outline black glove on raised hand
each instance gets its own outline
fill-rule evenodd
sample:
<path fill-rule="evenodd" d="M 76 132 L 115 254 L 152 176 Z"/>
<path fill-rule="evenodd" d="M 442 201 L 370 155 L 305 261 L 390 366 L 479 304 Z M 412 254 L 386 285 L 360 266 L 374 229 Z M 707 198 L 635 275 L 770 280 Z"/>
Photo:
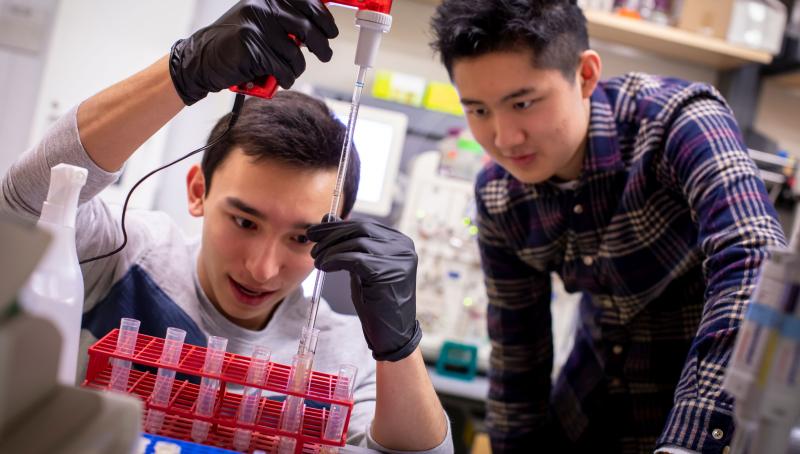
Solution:
<path fill-rule="evenodd" d="M 170 56 L 170 73 L 175 87 L 185 104 L 190 105 L 203 98 L 210 92 L 215 92 L 236 85 L 273 75 L 283 88 L 289 88 L 304 70 L 306 64 L 300 48 L 288 35 L 292 34 L 322 61 L 329 61 L 332 55 L 328 40 L 338 36 L 338 30 L 331 14 L 320 0 L 241 0 L 214 23 L 197 31 L 187 39 L 180 40 L 173 45 Z"/>
<path fill-rule="evenodd" d="M 422 333 L 416 318 L 415 289 L 417 258 L 412 240 L 399 232 L 371 221 L 353 220 L 318 224 L 308 228 L 307 237 L 317 243 L 312 249 L 311 254 L 314 258 L 316 267 L 327 272 L 346 270 L 351 274 L 351 289 L 354 305 L 360 319 L 366 340 L 376 360 L 399 361 L 414 352 L 421 339 Z"/>

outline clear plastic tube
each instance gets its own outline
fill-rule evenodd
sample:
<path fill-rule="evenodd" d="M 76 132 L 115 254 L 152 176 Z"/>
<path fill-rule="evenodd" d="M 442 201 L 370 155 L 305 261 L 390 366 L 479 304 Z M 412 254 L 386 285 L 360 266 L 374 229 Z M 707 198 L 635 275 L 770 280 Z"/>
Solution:
<path fill-rule="evenodd" d="M 208 417 L 213 415 L 218 391 L 220 386 L 220 380 L 218 379 L 203 377 L 201 381 L 199 393 L 196 403 L 195 410 L 195 416 Z M 210 336 L 203 369 L 204 373 L 215 375 L 220 374 L 227 345 L 228 339 L 214 336 Z M 206 439 L 211 425 L 208 421 L 194 420 L 192 428 L 192 439 L 198 443 L 203 443 Z"/>
<path fill-rule="evenodd" d="M 341 440 L 348 411 L 348 407 L 340 404 L 332 404 L 323 437 L 326 440 L 338 442 Z M 338 379 L 334 389 L 333 398 L 341 400 L 352 400 L 354 389 L 354 385 L 358 369 L 354 365 L 344 364 L 340 366 L 338 373 Z M 330 447 L 325 446 L 322 453 L 326 454 L 333 451 L 325 449 Z"/>
<path fill-rule="evenodd" d="M 122 318 L 120 324 L 120 329 L 115 351 L 115 353 L 128 356 L 132 356 L 134 352 L 140 324 L 139 320 L 128 318 Z M 111 359 L 112 366 L 111 377 L 109 385 L 110 390 L 123 393 L 127 391 L 129 375 L 131 368 L 131 361 L 115 358 Z"/>
<path fill-rule="evenodd" d="M 252 425 L 255 421 L 257 415 L 262 392 L 262 388 L 255 387 L 263 384 L 266 378 L 271 353 L 269 349 L 263 346 L 256 346 L 252 354 L 252 358 L 247 377 L 247 382 L 255 386 L 248 386 L 244 388 L 240 405 L 237 412 L 237 423 L 244 424 Z M 240 451 L 248 451 L 251 441 L 252 431 L 248 429 L 237 428 L 234 433 L 233 443 L 235 448 Z"/>
<path fill-rule="evenodd" d="M 362 92 L 365 82 L 366 74 L 368 67 L 360 67 L 352 98 L 350 111 L 343 148 L 341 154 L 337 172 L 337 179 L 329 211 L 328 216 L 332 218 L 338 216 L 339 208 L 340 204 L 352 147 L 352 141 L 359 110 Z M 315 326 L 323 284 L 324 284 L 325 272 L 317 268 L 315 276 L 315 281 L 308 315 L 306 328 L 313 329 Z M 301 341 L 300 349 L 300 353 L 312 352 L 316 351 L 311 349 Z"/>
<path fill-rule="evenodd" d="M 170 327 L 167 331 L 162 351 L 159 362 L 163 365 L 168 366 L 176 366 L 179 362 L 182 349 L 186 334 L 184 330 L 178 328 Z M 151 396 L 151 404 L 161 407 L 167 407 L 172 390 L 176 372 L 172 369 L 162 367 L 159 368 L 154 390 Z M 163 424 L 165 413 L 161 410 L 151 408 L 148 411 L 145 420 L 145 431 L 152 433 L 156 433 L 160 431 Z"/>
<path fill-rule="evenodd" d="M 287 387 L 289 391 L 301 393 L 306 391 L 312 370 L 312 365 L 314 356 L 311 352 L 296 354 L 293 359 L 292 369 Z M 303 415 L 304 401 L 302 397 L 287 395 L 283 408 L 280 421 L 280 429 L 287 432 L 294 433 L 299 432 Z M 288 454 L 294 451 L 296 440 L 290 437 L 282 436 L 279 442 L 278 454 Z M 319 330 L 314 330 L 317 334 Z"/>

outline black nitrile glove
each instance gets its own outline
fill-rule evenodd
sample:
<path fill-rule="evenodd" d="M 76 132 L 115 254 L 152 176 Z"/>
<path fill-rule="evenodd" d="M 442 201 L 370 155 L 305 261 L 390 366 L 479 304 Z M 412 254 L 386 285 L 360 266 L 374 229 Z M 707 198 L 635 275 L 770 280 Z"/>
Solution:
<path fill-rule="evenodd" d="M 187 39 L 180 40 L 173 45 L 170 56 L 170 73 L 175 87 L 185 104 L 190 105 L 203 98 L 210 92 L 215 92 L 236 85 L 255 80 L 265 80 L 266 76 L 274 75 L 282 88 L 289 88 L 305 69 L 305 61 L 299 46 L 287 35 L 292 34 L 322 61 L 329 61 L 333 53 L 327 41 L 339 35 L 333 17 L 321 0 L 241 0 L 214 23 L 197 31 Z"/>
<path fill-rule="evenodd" d="M 381 361 L 398 361 L 412 354 L 421 340 L 422 332 L 416 319 L 415 288 L 417 257 L 412 240 L 396 230 L 371 221 L 361 220 L 327 222 L 311 226 L 307 232 L 307 237 L 316 243 L 311 252 L 316 267 L 326 272 L 349 270 L 351 277 L 351 289 L 354 305 L 361 322 L 365 337 L 375 359 Z"/>

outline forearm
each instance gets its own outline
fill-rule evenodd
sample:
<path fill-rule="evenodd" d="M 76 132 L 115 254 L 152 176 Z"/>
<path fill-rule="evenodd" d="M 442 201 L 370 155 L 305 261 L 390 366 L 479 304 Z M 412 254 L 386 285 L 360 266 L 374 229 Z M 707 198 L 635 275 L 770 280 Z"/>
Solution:
<path fill-rule="evenodd" d="M 174 88 L 169 72 L 168 57 L 164 56 L 147 68 L 124 80 L 113 85 L 84 101 L 78 109 L 77 119 L 80 139 L 87 153 L 98 166 L 107 171 L 117 171 L 132 154 L 139 147 L 182 109 L 184 105 Z"/>
<path fill-rule="evenodd" d="M 378 443 L 388 449 L 403 451 L 418 451 L 429 450 L 438 446 L 443 442 L 447 432 L 447 424 L 444 411 L 430 381 L 419 348 L 409 356 L 397 362 L 381 361 L 377 363 L 377 398 L 375 415 L 371 428 L 371 436 Z"/>

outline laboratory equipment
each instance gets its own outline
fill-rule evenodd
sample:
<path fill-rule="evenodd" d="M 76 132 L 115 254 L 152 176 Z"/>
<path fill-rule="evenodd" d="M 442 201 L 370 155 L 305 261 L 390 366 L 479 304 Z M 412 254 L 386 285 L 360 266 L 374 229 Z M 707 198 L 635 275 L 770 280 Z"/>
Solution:
<path fill-rule="evenodd" d="M 216 379 L 219 383 L 216 402 L 211 415 L 202 419 L 210 424 L 204 444 L 226 449 L 235 449 L 234 440 L 237 429 L 244 429 L 252 433 L 248 451 L 277 452 L 281 436 L 295 439 L 295 454 L 303 452 L 316 452 L 323 445 L 344 446 L 353 401 L 334 397 L 337 375 L 313 371 L 306 367 L 295 367 L 295 380 L 306 383 L 305 387 L 292 385 L 292 366 L 269 361 L 265 366 L 268 372 L 260 384 L 249 382 L 248 376 L 259 361 L 252 357 L 229 353 L 224 353 L 221 370 L 216 374 L 209 374 L 204 371 L 208 348 L 184 343 L 178 364 L 174 368 L 178 375 L 173 386 L 173 392 L 167 406 L 159 409 L 165 412 L 163 425 L 159 435 L 177 440 L 192 441 L 192 427 L 198 418 L 195 409 L 201 391 L 198 378 Z M 164 339 L 139 334 L 135 350 L 127 356 L 117 352 L 116 345 L 120 330 L 116 328 L 89 348 L 89 362 L 83 386 L 94 389 L 106 389 L 110 380 L 112 359 L 130 360 L 139 366 L 130 371 L 131 378 L 128 393 L 141 401 L 147 410 L 154 408 L 152 396 L 157 378 L 156 374 L 149 371 L 163 366 L 158 359 L 163 351 Z M 347 411 L 342 439 L 335 441 L 322 438 L 330 412 L 318 407 L 302 406 L 299 416 L 300 425 L 296 431 L 291 433 L 281 430 L 280 422 L 286 408 L 282 396 L 314 401 L 322 404 L 339 405 Z M 261 397 L 256 406 L 247 406 L 255 411 L 255 419 L 251 425 L 240 422 L 243 394 L 228 387 L 246 388 L 251 386 L 267 391 L 271 398 Z M 315 341 L 316 332 L 307 336 L 310 344 Z M 291 391 L 293 387 L 304 388 L 302 392 Z"/>
<path fill-rule="evenodd" d="M 177 365 L 179 360 L 186 334 L 184 330 L 173 327 L 168 327 L 166 335 L 164 345 L 159 361 L 163 366 L 159 367 L 154 390 L 151 397 L 151 408 L 148 410 L 145 421 L 145 430 L 152 433 L 156 433 L 160 431 L 163 424 L 165 413 L 160 408 L 164 408 L 168 405 L 172 390 L 176 371 L 172 368 Z"/>
<path fill-rule="evenodd" d="M 247 378 L 248 384 L 256 386 L 248 386 L 244 388 L 242 395 L 242 399 L 237 412 L 237 422 L 241 425 L 251 425 L 255 422 L 262 393 L 262 389 L 257 386 L 261 385 L 265 382 L 268 371 L 268 365 L 271 354 L 270 350 L 263 346 L 259 345 L 254 348 L 252 355 L 252 361 L 248 369 Z M 234 434 L 233 444 L 236 449 L 242 451 L 247 451 L 250 445 L 252 434 L 251 430 L 243 428 L 237 428 Z"/>
<path fill-rule="evenodd" d="M 786 452 L 792 427 L 800 413 L 800 402 L 797 397 L 800 384 L 798 373 L 799 360 L 800 320 L 797 316 L 800 303 L 800 255 L 798 251 L 784 250 L 773 250 L 762 266 L 760 277 L 739 330 L 731 359 L 722 386 L 735 400 L 734 412 L 736 428 L 731 447 L 733 453 Z"/>
<path fill-rule="evenodd" d="M 86 169 L 66 164 L 58 164 L 50 169 L 50 182 L 46 201 L 43 204 L 37 227 L 51 234 L 53 238 L 45 256 L 39 263 L 36 269 L 20 293 L 20 302 L 24 310 L 33 315 L 44 317 L 56 325 L 62 338 L 58 377 L 61 384 L 72 385 L 76 384 L 80 335 L 84 296 L 83 277 L 78 262 L 75 238 L 75 223 L 80 191 L 86 182 L 88 173 Z"/>
<path fill-rule="evenodd" d="M 206 440 L 211 424 L 207 419 L 213 415 L 220 385 L 220 379 L 203 376 L 195 406 L 195 416 L 202 418 L 194 421 L 192 427 L 192 439 L 196 442 L 201 443 Z M 228 339 L 211 335 L 208 340 L 208 346 L 202 370 L 204 374 L 219 375 L 221 371 L 227 346 Z"/>
<path fill-rule="evenodd" d="M 120 323 L 120 333 L 117 339 L 116 346 L 116 353 L 122 355 L 131 355 L 134 351 L 139 328 L 140 326 L 140 321 L 135 319 L 123 318 Z M 111 378 L 108 388 L 113 391 L 123 393 L 127 392 L 131 367 L 131 361 L 123 359 L 115 358 L 112 362 L 112 369 Z"/>
<path fill-rule="evenodd" d="M 308 387 L 319 334 L 319 329 L 304 327 L 299 351 L 294 357 L 287 387 L 289 391 L 296 393 L 305 393 Z M 279 424 L 282 431 L 289 433 L 297 433 L 301 426 L 304 408 L 304 398 L 297 395 L 288 395 L 283 406 L 283 410 Z M 279 442 L 278 454 L 288 454 L 294 452 L 296 448 L 296 438 L 283 436 Z"/>
<path fill-rule="evenodd" d="M 0 282 L 0 453 L 39 453 L 84 454 L 88 452 L 130 452 L 135 445 L 140 429 L 141 403 L 126 395 L 93 391 L 61 384 L 58 376 L 61 340 L 57 326 L 47 319 L 19 310 L 15 297 L 45 253 L 51 236 L 39 229 L 0 214 Z"/>
<path fill-rule="evenodd" d="M 441 154 L 434 151 L 420 154 L 413 163 L 405 204 L 398 226 L 399 230 L 414 240 L 418 252 L 417 317 L 425 334 L 420 344 L 423 354 L 429 360 L 436 361 L 446 340 L 477 346 L 478 350 L 478 367 L 483 370 L 487 369 L 490 347 L 486 325 L 487 299 L 480 262 L 475 221 L 474 189 L 471 180 L 441 174 Z"/>
<path fill-rule="evenodd" d="M 473 159 L 459 161 L 446 157 L 456 144 L 455 131 L 450 138 L 444 140 L 443 150 L 425 152 L 417 156 L 413 163 L 408 185 L 409 189 L 397 228 L 414 241 L 418 255 L 417 304 L 417 316 L 424 333 L 420 346 L 423 354 L 428 361 L 437 362 L 446 341 L 477 346 L 477 370 L 487 372 L 491 347 L 488 336 L 486 317 L 488 303 L 477 240 L 477 230 L 473 180 L 483 164 Z M 554 372 L 560 370 L 570 353 L 577 323 L 577 315 L 580 293 L 567 293 L 560 279 L 553 272 L 551 309 L 553 321 Z"/>
<path fill-rule="evenodd" d="M 337 441 L 341 439 L 344 433 L 344 429 L 347 425 L 347 418 L 349 418 L 348 409 L 344 406 L 332 403 L 323 438 L 332 441 Z M 334 390 L 334 397 L 343 400 L 352 400 L 357 372 L 357 367 L 347 364 L 343 364 L 339 368 L 337 381 Z M 330 446 L 323 446 L 320 454 L 333 454 L 338 452 L 338 448 Z"/>
<path fill-rule="evenodd" d="M 383 33 L 390 31 L 392 21 L 392 17 L 388 14 L 391 7 L 391 0 L 349 0 L 341 3 L 352 6 L 374 8 L 373 10 L 361 9 L 356 13 L 356 24 L 359 28 L 359 35 L 356 52 L 355 63 L 358 67 L 358 73 L 352 97 L 351 104 L 341 156 L 337 172 L 337 178 L 327 219 L 332 219 L 338 216 L 341 198 L 350 156 L 351 147 L 360 105 L 361 95 L 364 86 L 367 70 L 373 66 Z M 314 286 L 311 297 L 311 305 L 308 312 L 306 328 L 310 331 L 315 327 L 325 273 L 317 268 L 315 275 Z M 298 353 L 313 352 L 303 336 L 298 349 Z"/>
<path fill-rule="evenodd" d="M 390 215 L 392 206 L 408 122 L 408 117 L 403 113 L 367 106 L 360 106 L 358 124 L 354 132 L 353 140 L 357 149 L 363 151 L 359 155 L 361 166 L 359 187 L 353 211 L 374 216 L 383 217 Z M 325 102 L 338 118 L 344 122 L 349 114 L 350 104 L 326 98 Z"/>
<path fill-rule="evenodd" d="M 378 15 L 387 16 L 391 22 L 390 15 L 393 0 L 323 0 L 324 4 L 337 5 L 354 8 L 358 10 L 356 15 L 357 25 L 373 29 L 371 25 L 358 22 L 361 21 L 372 22 L 376 20 L 383 21 Z M 278 83 L 273 75 L 265 75 L 263 84 L 257 81 L 248 82 L 229 88 L 235 92 L 270 99 L 278 89 Z M 360 35 L 358 45 L 356 64 L 360 64 L 358 54 L 373 58 L 380 43 L 382 31 L 376 34 Z M 378 25 L 376 30 L 383 30 L 383 26 Z M 303 44 L 296 40 L 298 45 Z M 362 45 L 365 50 L 362 52 Z"/>

